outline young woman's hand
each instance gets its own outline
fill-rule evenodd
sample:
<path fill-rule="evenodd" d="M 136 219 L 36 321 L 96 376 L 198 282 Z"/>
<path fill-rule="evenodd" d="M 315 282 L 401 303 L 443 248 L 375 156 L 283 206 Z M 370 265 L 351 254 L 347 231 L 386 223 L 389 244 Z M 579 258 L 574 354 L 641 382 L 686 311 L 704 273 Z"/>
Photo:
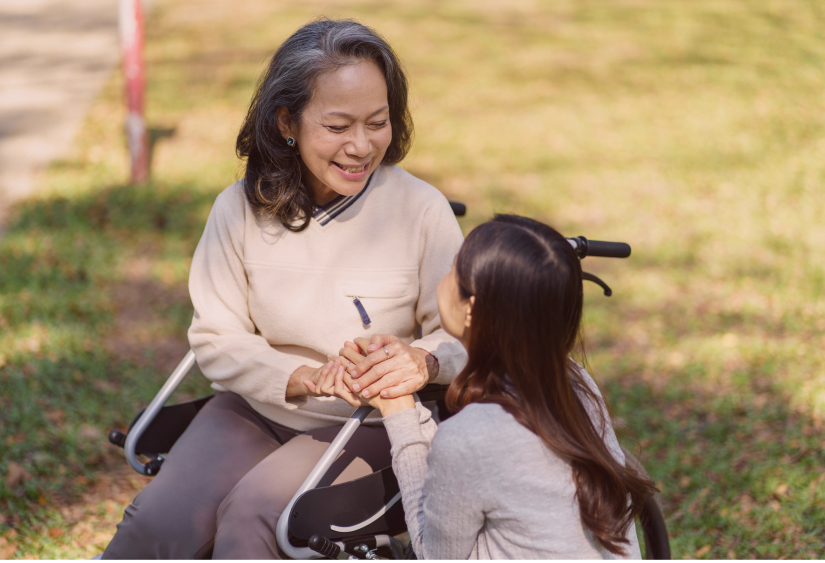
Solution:
<path fill-rule="evenodd" d="M 418 391 L 435 378 L 438 373 L 438 362 L 432 355 L 423 350 L 411 347 L 393 335 L 373 335 L 369 341 L 364 338 L 356 338 L 354 343 L 347 342 L 338 354 L 354 362 L 346 370 L 353 380 L 352 390 L 368 398 L 378 395 L 386 399 L 397 398 Z M 357 358 L 346 355 L 347 350 L 358 354 Z M 368 353 L 365 358 L 359 353 L 359 349 Z"/>

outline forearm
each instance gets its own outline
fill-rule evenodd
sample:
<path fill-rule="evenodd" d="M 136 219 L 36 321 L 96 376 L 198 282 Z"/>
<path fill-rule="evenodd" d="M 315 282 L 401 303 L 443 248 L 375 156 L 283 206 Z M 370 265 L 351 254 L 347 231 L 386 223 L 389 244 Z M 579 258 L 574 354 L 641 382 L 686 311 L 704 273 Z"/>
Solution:
<path fill-rule="evenodd" d="M 478 533 L 483 523 L 483 513 L 477 501 L 478 491 L 473 489 L 474 484 L 466 478 L 466 467 L 457 467 L 452 464 L 437 466 L 429 465 L 428 460 L 434 455 L 431 449 L 437 428 L 430 412 L 419 403 L 414 409 L 407 409 L 386 417 L 384 421 L 392 446 L 393 470 L 399 482 L 409 535 L 414 550 L 419 559 L 467 559 L 477 539 Z"/>
<path fill-rule="evenodd" d="M 266 340 L 258 335 L 246 333 L 219 333 L 205 329 L 201 322 L 193 321 L 193 325 L 189 332 L 189 340 L 199 366 L 204 375 L 211 381 L 230 391 L 262 403 L 282 405 L 286 406 L 287 390 L 292 375 L 304 363 L 271 347 Z"/>
<path fill-rule="evenodd" d="M 423 513 L 424 482 L 427 470 L 427 455 L 430 449 L 431 432 L 429 437 L 422 432 L 421 413 L 418 409 L 404 409 L 385 415 L 384 423 L 392 444 L 393 470 L 398 480 L 409 534 L 415 552 L 421 559 L 422 553 L 422 538 L 426 524 Z M 435 424 L 429 419 L 429 423 Z"/>

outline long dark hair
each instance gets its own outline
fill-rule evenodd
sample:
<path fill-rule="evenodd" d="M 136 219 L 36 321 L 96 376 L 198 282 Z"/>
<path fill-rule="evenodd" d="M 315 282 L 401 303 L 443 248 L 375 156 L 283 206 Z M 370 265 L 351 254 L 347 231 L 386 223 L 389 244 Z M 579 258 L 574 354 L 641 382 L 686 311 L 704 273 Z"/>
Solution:
<path fill-rule="evenodd" d="M 586 382 L 578 365 L 569 358 L 579 338 L 583 301 L 581 268 L 576 253 L 562 235 L 548 226 L 528 218 L 499 214 L 495 219 L 474 229 L 466 239 L 456 259 L 457 284 L 462 298 L 475 297 L 467 340 L 469 356 L 468 364 L 449 387 L 447 405 L 454 411 L 475 402 L 499 404 L 523 425 L 540 437 L 548 448 L 571 462 L 582 522 L 611 554 L 624 554 L 623 544 L 627 544 L 626 532 L 641 511 L 645 499 L 656 491 L 652 481 L 614 459 L 602 436 L 607 407 Z"/>
<path fill-rule="evenodd" d="M 412 143 L 413 125 L 408 106 L 407 80 L 399 60 L 390 46 L 377 32 L 353 20 L 318 19 L 300 28 L 279 47 L 259 80 L 248 111 L 236 141 L 236 151 L 239 157 L 247 159 L 244 180 L 245 193 L 250 205 L 268 218 L 277 217 L 289 231 L 301 231 L 308 226 L 315 204 L 312 195 L 302 182 L 299 154 L 286 143 L 279 130 L 276 113 L 277 107 L 285 107 L 294 123 L 300 124 L 303 111 L 312 99 L 317 78 L 322 74 L 361 61 L 371 61 L 379 67 L 386 80 L 392 139 L 382 161 L 384 165 L 396 164 L 405 157 Z"/>

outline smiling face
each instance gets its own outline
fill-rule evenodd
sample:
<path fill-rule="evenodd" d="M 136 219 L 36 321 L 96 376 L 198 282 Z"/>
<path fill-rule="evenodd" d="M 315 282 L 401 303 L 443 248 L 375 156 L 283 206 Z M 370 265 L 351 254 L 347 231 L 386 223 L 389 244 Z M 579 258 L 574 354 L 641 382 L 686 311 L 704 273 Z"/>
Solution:
<path fill-rule="evenodd" d="M 361 191 L 370 175 L 380 164 L 392 139 L 386 82 L 380 69 L 372 61 L 361 61 L 321 75 L 317 79 L 312 101 L 305 108 L 297 128 L 284 107 L 278 108 L 278 120 L 282 135 L 294 137 L 302 162 L 303 181 L 313 195 L 317 205 L 323 205 L 339 195 L 355 195 Z"/>

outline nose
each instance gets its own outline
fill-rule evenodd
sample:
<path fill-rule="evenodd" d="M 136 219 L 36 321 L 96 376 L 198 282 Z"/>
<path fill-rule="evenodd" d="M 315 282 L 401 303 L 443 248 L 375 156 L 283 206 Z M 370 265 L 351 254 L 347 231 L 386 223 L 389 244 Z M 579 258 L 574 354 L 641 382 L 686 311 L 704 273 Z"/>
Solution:
<path fill-rule="evenodd" d="M 372 145 L 371 141 L 365 127 L 361 126 L 351 128 L 352 133 L 345 149 L 348 155 L 355 157 L 365 157 L 370 153 Z"/>

